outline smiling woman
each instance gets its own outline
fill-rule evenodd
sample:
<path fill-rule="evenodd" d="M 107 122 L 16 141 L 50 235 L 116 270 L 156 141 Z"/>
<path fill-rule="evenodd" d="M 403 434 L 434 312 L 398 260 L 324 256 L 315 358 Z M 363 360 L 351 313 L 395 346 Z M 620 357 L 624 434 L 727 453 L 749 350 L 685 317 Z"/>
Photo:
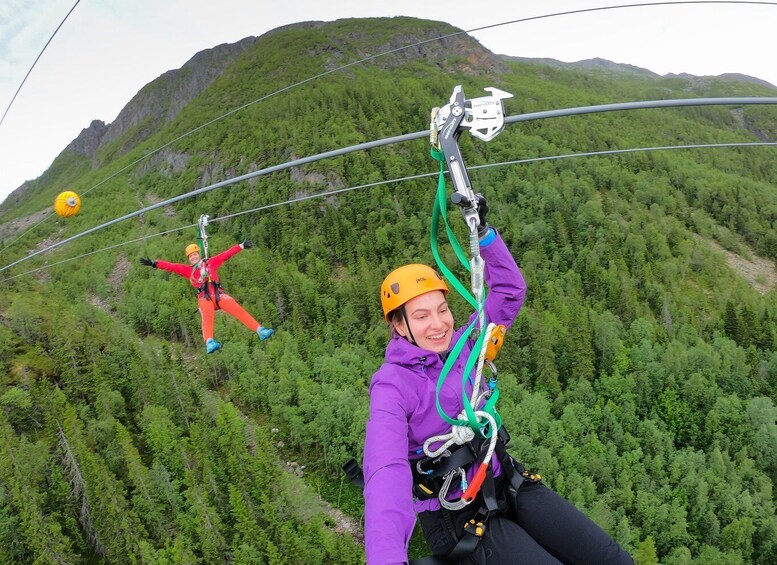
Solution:
<path fill-rule="evenodd" d="M 364 453 L 365 538 L 367 563 L 372 564 L 408 563 L 408 546 L 417 515 L 429 548 L 450 563 L 463 562 L 484 564 L 633 563 L 629 555 L 600 527 L 512 459 L 505 450 L 504 428 L 499 431 L 499 440 L 483 441 L 473 433 L 460 441 L 445 443 L 447 435 L 464 436 L 464 427 L 454 425 L 453 430 L 437 413 L 463 414 L 464 406 L 460 386 L 464 380 L 467 395 L 479 390 L 481 376 L 466 375 L 464 361 L 476 344 L 464 335 L 466 326 L 456 330 L 447 300 L 448 284 L 429 266 L 410 263 L 391 272 L 381 284 L 381 303 L 392 337 L 386 348 L 385 360 L 370 383 L 370 407 Z M 525 298 L 526 286 L 521 272 L 500 236 L 481 219 L 480 246 L 485 263 L 485 279 L 490 290 L 483 308 L 489 323 L 511 326 Z M 450 358 L 452 345 L 466 339 L 461 358 Z M 440 379 L 450 362 L 458 378 Z M 440 455 L 423 457 L 433 447 Z M 485 404 L 488 395 L 477 400 Z"/>
<path fill-rule="evenodd" d="M 430 292 L 414 298 L 406 303 L 402 308 L 403 314 L 400 320 L 395 324 L 394 328 L 397 333 L 423 349 L 440 353 L 448 350 L 452 336 L 453 318 L 443 292 Z"/>
<path fill-rule="evenodd" d="M 210 258 L 200 256 L 200 247 L 194 243 L 187 245 L 184 252 L 189 265 L 158 260 L 154 260 L 144 257 L 139 260 L 142 265 L 171 272 L 187 278 L 198 293 L 198 304 L 201 315 L 203 340 L 208 354 L 221 350 L 221 343 L 214 339 L 214 319 L 216 311 L 223 310 L 235 318 L 252 331 L 263 341 L 274 334 L 274 330 L 265 327 L 252 317 L 240 304 L 224 291 L 219 281 L 218 270 L 224 262 L 244 250 L 253 247 L 253 243 L 248 239 Z"/>
<path fill-rule="evenodd" d="M 422 348 L 440 353 L 448 350 L 452 334 L 453 318 L 446 299 L 449 289 L 438 273 L 428 266 L 419 264 L 412 264 L 398 268 L 386 277 L 381 287 L 381 298 L 385 319 L 389 322 L 392 334 L 400 336 Z"/>

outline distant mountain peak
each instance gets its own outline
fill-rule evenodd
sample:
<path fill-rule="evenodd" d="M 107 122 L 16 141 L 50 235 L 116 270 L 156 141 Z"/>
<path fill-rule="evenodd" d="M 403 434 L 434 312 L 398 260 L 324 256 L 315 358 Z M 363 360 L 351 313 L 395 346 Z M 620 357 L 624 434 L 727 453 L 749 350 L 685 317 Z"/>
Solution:
<path fill-rule="evenodd" d="M 686 73 L 675 74 L 673 73 L 669 73 L 663 76 L 666 78 L 681 78 L 698 82 L 708 82 L 712 80 L 718 79 L 736 81 L 757 85 L 769 88 L 777 88 L 777 86 L 770 83 L 762 79 L 739 73 L 726 73 L 719 75 L 693 75 Z"/>
<path fill-rule="evenodd" d="M 66 147 L 64 151 L 74 152 L 91 158 L 96 152 L 101 140 L 109 127 L 102 120 L 93 120 L 89 126 L 83 129 L 77 137 Z"/>

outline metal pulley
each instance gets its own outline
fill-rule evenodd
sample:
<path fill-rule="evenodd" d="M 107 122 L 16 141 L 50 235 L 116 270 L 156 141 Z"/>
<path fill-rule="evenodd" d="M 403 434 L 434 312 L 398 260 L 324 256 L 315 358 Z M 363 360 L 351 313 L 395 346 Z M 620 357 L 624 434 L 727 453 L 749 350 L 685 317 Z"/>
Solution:
<path fill-rule="evenodd" d="M 467 100 L 464 95 L 461 85 L 457 85 L 453 91 L 449 104 L 432 110 L 430 141 L 435 148 L 442 151 L 455 191 L 452 201 L 460 207 L 471 233 L 476 233 L 478 222 L 477 208 L 478 204 L 467 173 L 466 167 L 458 145 L 458 139 L 463 131 L 468 130 L 474 136 L 484 141 L 489 141 L 498 135 L 504 128 L 504 117 L 503 100 L 513 97 L 513 95 L 493 87 L 484 88 L 491 95 Z"/>
<path fill-rule="evenodd" d="M 469 231 L 471 284 L 473 295 L 479 305 L 483 302 L 484 264 L 480 255 L 478 229 L 479 224 L 478 201 L 472 187 L 458 143 L 461 133 L 466 130 L 479 139 L 489 141 L 498 135 L 504 127 L 504 113 L 502 101 L 514 95 L 492 87 L 484 88 L 492 95 L 469 100 L 465 99 L 461 85 L 456 85 L 448 105 L 431 110 L 430 141 L 434 149 L 441 151 L 455 189 L 450 201 L 459 206 Z"/>

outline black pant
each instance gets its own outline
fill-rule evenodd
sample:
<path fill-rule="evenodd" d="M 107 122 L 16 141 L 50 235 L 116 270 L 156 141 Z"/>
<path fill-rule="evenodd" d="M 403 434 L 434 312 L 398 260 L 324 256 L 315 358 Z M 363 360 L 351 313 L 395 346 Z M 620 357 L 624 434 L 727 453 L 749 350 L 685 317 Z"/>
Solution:
<path fill-rule="evenodd" d="M 517 493 L 517 517 L 508 517 L 505 501 L 500 501 L 500 511 L 491 515 L 486 524 L 486 532 L 477 547 L 468 558 L 462 559 L 461 564 L 493 565 L 512 564 L 538 565 L 551 564 L 603 565 L 607 564 L 632 565 L 634 561 L 611 537 L 576 507 L 549 488 L 539 483 L 525 482 Z M 476 514 L 478 506 L 451 513 L 445 510 L 419 513 L 419 520 L 428 545 L 432 552 L 439 555 L 447 555 L 456 544 L 466 522 Z M 444 512 L 449 514 L 447 527 Z M 454 526 L 455 534 L 450 531 L 450 523 Z M 475 506 L 477 500 L 469 506 Z"/>

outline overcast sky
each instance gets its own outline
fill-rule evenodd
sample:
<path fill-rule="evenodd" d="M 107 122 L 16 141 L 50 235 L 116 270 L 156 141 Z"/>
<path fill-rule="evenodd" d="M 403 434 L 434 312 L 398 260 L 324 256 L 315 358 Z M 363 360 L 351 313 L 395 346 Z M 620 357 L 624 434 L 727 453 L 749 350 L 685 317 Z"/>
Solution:
<path fill-rule="evenodd" d="M 168 70 L 179 68 L 198 51 L 251 36 L 258 36 L 280 26 L 301 21 L 328 21 L 352 17 L 409 16 L 446 22 L 465 30 L 536 16 L 595 7 L 637 4 L 633 1 L 613 2 L 598 0 L 515 0 L 424 2 L 409 0 L 358 3 L 351 0 L 218 0 L 81 0 L 48 46 L 21 89 L 0 128 L 0 201 L 26 180 L 38 178 L 65 146 L 96 118 L 110 124 L 132 97 L 146 84 Z M 777 3 L 761 5 L 712 3 L 634 7 L 554 17 L 496 27 L 471 34 L 494 53 L 530 57 L 548 57 L 569 62 L 596 57 L 646 68 L 659 74 L 687 72 L 694 75 L 747 74 L 777 85 L 775 30 L 777 26 Z M 0 117 L 40 52 L 76 0 L 0 0 Z"/>

